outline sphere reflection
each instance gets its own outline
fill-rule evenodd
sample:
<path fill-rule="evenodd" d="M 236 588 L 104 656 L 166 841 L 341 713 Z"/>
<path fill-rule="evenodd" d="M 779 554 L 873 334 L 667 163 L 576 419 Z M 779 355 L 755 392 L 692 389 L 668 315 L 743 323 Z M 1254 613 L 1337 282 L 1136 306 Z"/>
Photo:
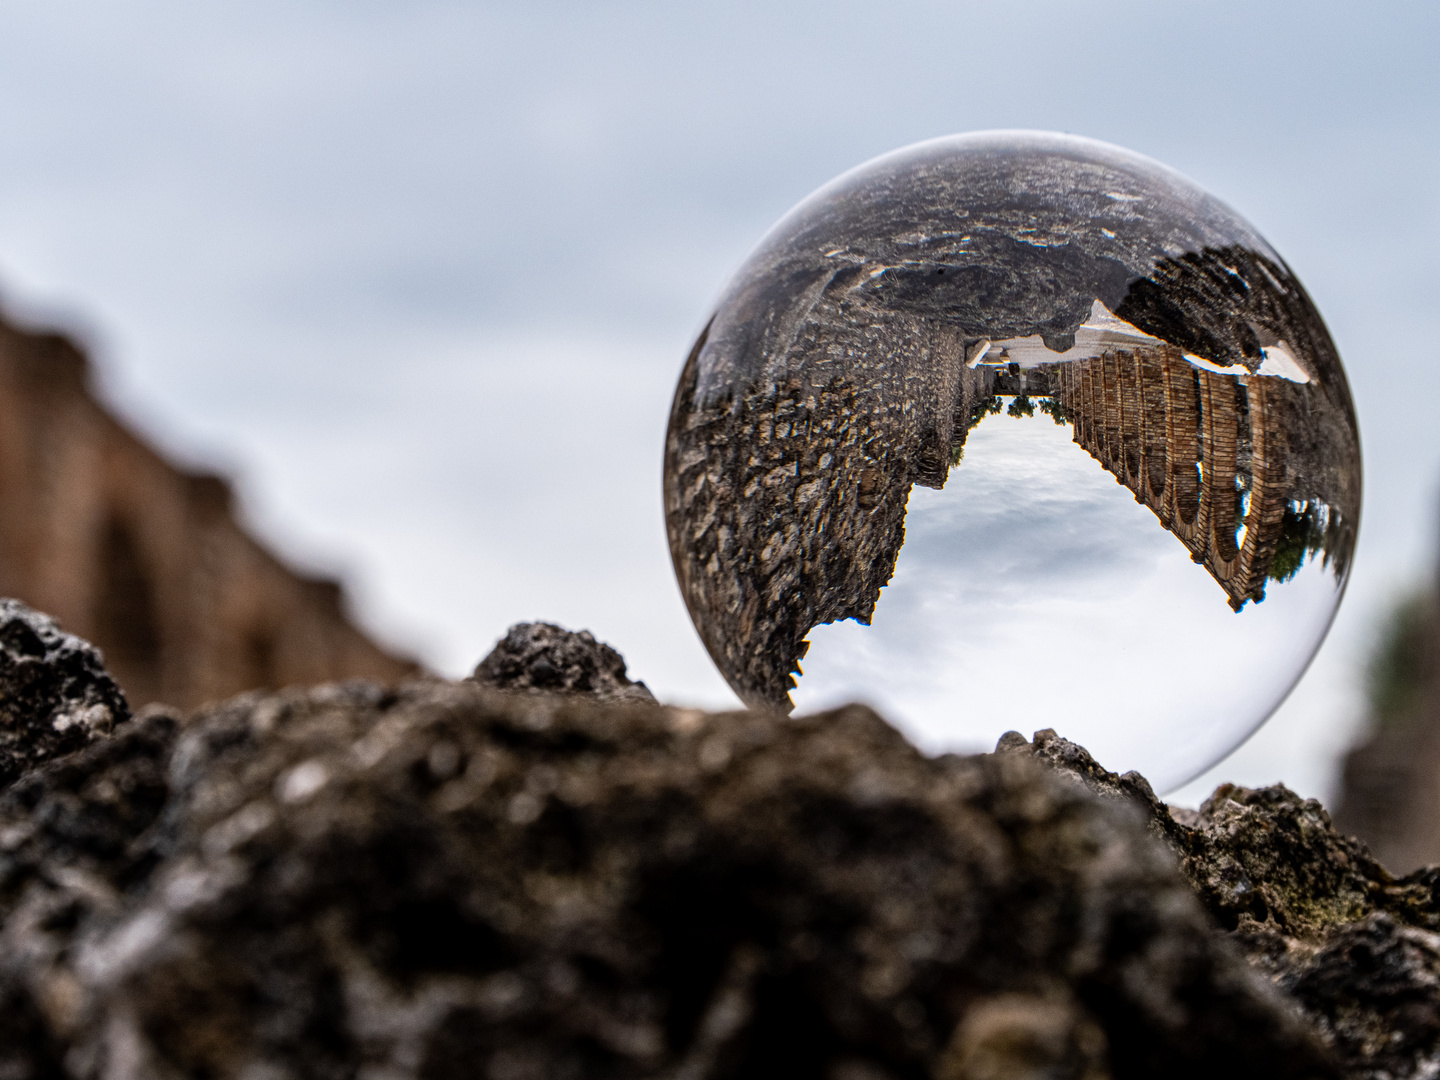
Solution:
<path fill-rule="evenodd" d="M 776 226 L 734 278 L 683 368 L 666 441 L 665 500 L 671 549 L 683 594 L 701 637 L 729 684 L 751 706 L 818 708 L 857 698 L 873 702 L 928 749 L 987 750 L 1006 729 L 1054 727 L 1116 769 L 1139 768 L 1162 790 L 1205 770 L 1261 724 L 1293 686 L 1324 636 L 1348 575 L 1360 501 L 1359 449 L 1352 404 L 1337 353 L 1313 305 L 1279 256 L 1233 211 L 1157 163 L 1094 141 L 1035 133 L 985 133 L 926 142 L 866 164 L 814 193 Z"/>

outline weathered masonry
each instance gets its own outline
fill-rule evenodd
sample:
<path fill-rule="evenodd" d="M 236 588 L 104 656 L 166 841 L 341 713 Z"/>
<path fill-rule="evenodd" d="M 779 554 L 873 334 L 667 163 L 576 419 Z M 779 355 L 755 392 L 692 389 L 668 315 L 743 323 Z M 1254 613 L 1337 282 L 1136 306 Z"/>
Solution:
<path fill-rule="evenodd" d="M 337 582 L 299 575 L 279 562 L 236 523 L 229 486 L 218 476 L 182 471 L 109 414 L 89 391 L 86 359 L 74 343 L 59 334 L 27 332 L 0 320 L 0 595 L 12 596 L 56 617 L 65 628 L 98 644 L 134 707 L 158 700 L 184 707 L 248 690 L 361 676 L 390 682 L 417 671 L 415 665 L 379 647 L 348 620 Z"/>
<path fill-rule="evenodd" d="M 1217 374 L 1188 364 L 1174 347 L 1114 352 L 1049 368 L 1051 376 L 1072 423 L 1074 441 L 1120 481 L 1179 539 L 1225 591 L 1232 609 L 1240 610 L 1247 601 L 1262 601 L 1269 571 L 1282 530 L 1287 501 L 1285 437 L 1278 410 L 1269 400 L 1276 380 L 1269 376 Z M 1243 542 L 1236 543 L 1243 524 Z"/>
<path fill-rule="evenodd" d="M 786 348 L 785 375 L 708 396 L 696 377 L 703 336 L 683 371 L 674 409 L 684 422 L 673 426 L 667 446 L 667 521 L 672 530 L 686 520 L 692 534 L 671 537 L 678 580 L 707 647 L 723 670 L 737 673 L 737 689 L 747 702 L 786 706 L 812 627 L 849 618 L 868 624 L 883 586 L 891 579 L 904 538 L 904 518 L 911 485 L 941 488 L 967 435 L 972 408 L 993 396 L 994 371 L 965 367 L 962 339 L 948 326 L 901 313 L 875 312 L 863 322 L 848 317 L 833 298 L 822 297 Z"/>

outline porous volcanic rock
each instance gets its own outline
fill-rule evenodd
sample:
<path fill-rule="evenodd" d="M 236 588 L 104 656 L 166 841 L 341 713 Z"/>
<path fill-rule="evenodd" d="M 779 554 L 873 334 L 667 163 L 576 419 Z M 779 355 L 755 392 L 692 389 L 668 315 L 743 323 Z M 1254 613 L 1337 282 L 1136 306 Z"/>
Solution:
<path fill-rule="evenodd" d="M 1222 788 L 1196 813 L 1165 808 L 1141 776 L 1111 774 L 1053 732 L 1006 737 L 992 756 L 925 758 L 873 712 L 858 706 L 800 719 L 767 712 L 711 714 L 597 697 L 628 690 L 622 660 L 591 637 L 536 624 L 513 632 L 480 668 L 519 690 L 426 680 L 391 690 L 361 682 L 242 696 L 186 716 L 153 708 L 0 786 L 0 1077 L 105 1080 L 344 1078 L 813 1078 L 817 1080 L 1205 1077 L 1429 1077 L 1437 1071 L 1440 920 L 1435 870 L 1397 880 L 1332 828 L 1322 808 L 1283 789 Z M 536 687 L 534 662 L 543 657 L 561 676 L 557 694 Z M 75 703 L 88 703 L 91 683 L 75 679 Z M 65 692 L 42 707 L 64 714 Z"/>
<path fill-rule="evenodd" d="M 154 711 L 80 752 L 32 772 L 0 797 L 0 1074 L 9 1077 L 771 1077 L 860 1078 L 1335 1076 L 1323 1050 L 1275 992 L 1217 935 L 1167 853 L 1128 805 L 1109 805 L 1021 754 L 926 759 L 871 711 L 857 707 L 798 720 L 767 713 L 717 714 L 420 681 L 392 693 L 364 683 L 241 697 L 183 719 Z"/>
<path fill-rule="evenodd" d="M 477 683 L 511 691 L 529 690 L 552 693 L 580 693 L 605 701 L 655 701 L 645 683 L 628 679 L 625 660 L 614 648 L 598 641 L 589 631 L 572 632 L 551 623 L 516 623 L 478 665 L 470 678 Z"/>
<path fill-rule="evenodd" d="M 1083 749 L 1047 730 L 1036 733 L 1032 744 L 1013 732 L 1000 740 L 999 752 L 1034 755 L 1111 803 L 1127 803 L 1143 813 L 1150 833 L 1168 845 L 1192 888 L 1222 932 L 1298 1004 L 1350 1076 L 1372 1080 L 1407 1080 L 1440 1075 L 1440 868 L 1430 866 L 1398 879 L 1371 857 L 1363 842 L 1337 834 L 1324 807 L 1279 785 L 1257 789 L 1222 784 L 1196 812 L 1166 807 L 1137 773 L 1118 776 L 1103 769 Z"/>
<path fill-rule="evenodd" d="M 105 669 L 99 650 L 81 639 L 61 631 L 55 621 L 12 599 L 0 599 L 0 787 L 9 783 L 39 763 L 76 750 L 111 731 L 115 725 L 129 718 L 129 708 L 118 686 Z"/>

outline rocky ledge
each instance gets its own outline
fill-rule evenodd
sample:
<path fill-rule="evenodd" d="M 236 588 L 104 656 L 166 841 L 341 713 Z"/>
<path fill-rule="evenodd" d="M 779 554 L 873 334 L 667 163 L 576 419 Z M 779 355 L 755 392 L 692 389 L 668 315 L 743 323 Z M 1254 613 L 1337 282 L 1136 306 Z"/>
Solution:
<path fill-rule="evenodd" d="M 1395 881 L 1356 843 L 1335 834 L 1322 807 L 1284 790 L 1222 787 L 1198 813 L 1166 809 L 1138 775 L 1114 776 L 1054 733 L 1006 737 L 991 756 L 926 758 L 864 707 L 797 719 L 759 713 L 706 714 L 654 705 L 612 651 L 589 637 L 536 625 L 515 629 L 467 682 L 418 681 L 394 690 L 359 683 L 247 695 L 185 715 L 151 708 L 132 720 L 108 697 L 111 724 L 89 723 L 80 746 L 47 737 L 44 725 L 98 707 L 90 681 L 72 679 L 80 706 L 16 696 L 0 666 L 0 717 L 7 745 L 30 745 L 28 764 L 0 793 L 0 1078 L 364 1078 L 814 1078 L 818 1080 L 1194 1077 L 1433 1077 L 1440 1068 L 1440 905 L 1432 870 Z M 71 655 L 38 631 L 44 656 L 26 639 L 29 660 Z"/>

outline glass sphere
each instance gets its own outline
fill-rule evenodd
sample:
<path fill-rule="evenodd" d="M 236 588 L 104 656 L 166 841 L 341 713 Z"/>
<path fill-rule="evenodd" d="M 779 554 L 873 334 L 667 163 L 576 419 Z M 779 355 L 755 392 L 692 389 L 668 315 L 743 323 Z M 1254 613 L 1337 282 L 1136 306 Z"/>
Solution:
<path fill-rule="evenodd" d="M 870 702 L 928 751 L 987 751 L 1006 730 L 1054 728 L 1118 772 L 1137 768 L 1162 792 L 1198 774 L 1230 752 L 1275 711 L 1320 645 L 1342 595 L 1354 548 L 1361 493 L 1358 435 L 1350 393 L 1335 346 L 1307 294 L 1278 254 L 1235 212 L 1161 164 L 1098 141 L 1046 133 L 989 132 L 938 139 L 902 149 L 855 168 L 809 196 L 778 223 L 735 275 L 683 367 L 668 428 L 663 484 L 668 534 L 680 588 L 703 642 L 729 684 L 749 706 L 812 711 L 854 700 Z"/>

